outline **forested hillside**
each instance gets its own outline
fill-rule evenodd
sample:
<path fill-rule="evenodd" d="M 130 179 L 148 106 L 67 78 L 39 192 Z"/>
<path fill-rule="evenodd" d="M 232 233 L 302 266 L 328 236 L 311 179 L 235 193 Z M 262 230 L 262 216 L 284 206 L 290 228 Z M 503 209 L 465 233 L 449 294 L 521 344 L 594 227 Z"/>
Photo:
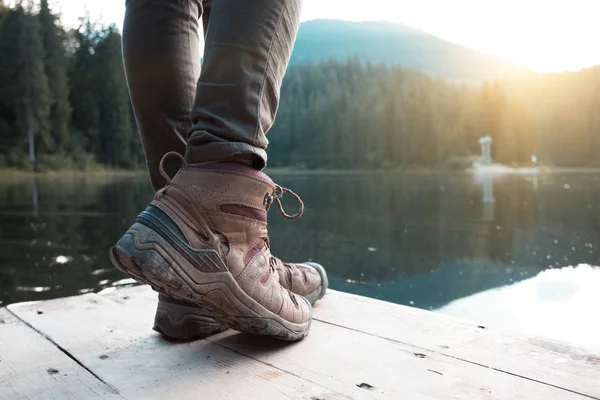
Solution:
<path fill-rule="evenodd" d="M 543 165 L 589 168 L 600 165 L 600 67 L 574 73 L 544 74 L 486 82 L 479 86 L 461 85 L 401 66 L 371 63 L 363 58 L 298 63 L 290 67 L 283 84 L 281 103 L 274 128 L 269 134 L 269 165 L 311 168 L 374 168 L 451 167 L 479 152 L 477 139 L 486 133 L 494 137 L 493 154 L 496 161 L 516 165 L 529 165 L 533 153 Z M 84 21 L 79 30 L 65 30 L 48 8 L 47 0 L 42 0 L 32 8 L 19 7 L 11 9 L 0 5 L 0 167 L 30 169 L 29 154 L 35 154 L 37 169 L 85 169 L 100 165 L 112 168 L 143 167 L 143 154 L 129 103 L 122 65 L 119 32 L 115 27 L 98 27 Z"/>
<path fill-rule="evenodd" d="M 544 165 L 578 167 L 600 165 L 600 67 L 573 73 L 538 75 L 517 80 L 485 82 L 479 87 L 452 84 L 425 74 L 396 67 L 388 67 L 361 63 L 355 60 L 342 63 L 334 61 L 311 65 L 296 66 L 289 69 L 282 91 L 282 102 L 276 123 L 271 133 L 271 164 L 315 167 L 356 168 L 386 168 L 410 166 L 427 167 L 452 164 L 459 158 L 479 153 L 478 138 L 488 133 L 494 140 L 492 150 L 495 161 L 512 165 L 529 165 L 533 153 Z"/>

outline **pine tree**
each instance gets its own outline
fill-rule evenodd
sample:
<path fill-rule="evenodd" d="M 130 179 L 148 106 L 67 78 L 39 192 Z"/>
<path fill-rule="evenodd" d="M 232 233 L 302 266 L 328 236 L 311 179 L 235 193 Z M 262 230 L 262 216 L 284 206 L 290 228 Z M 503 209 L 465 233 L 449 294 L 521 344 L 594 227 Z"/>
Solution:
<path fill-rule="evenodd" d="M 130 151 L 130 145 L 133 134 L 131 125 L 129 100 L 124 72 L 122 64 L 121 37 L 114 25 L 106 30 L 105 35 L 98 43 L 94 56 L 100 72 L 100 80 L 102 84 L 98 93 L 100 116 L 100 135 L 101 151 L 100 158 L 102 162 L 115 167 L 133 167 Z"/>
<path fill-rule="evenodd" d="M 80 28 L 70 32 L 75 50 L 71 60 L 68 77 L 69 85 L 69 98 L 72 110 L 71 119 L 71 147 L 76 151 L 91 154 L 98 160 L 100 152 L 100 141 L 99 134 L 100 114 L 98 94 L 102 83 L 100 80 L 101 72 L 96 62 L 95 50 L 101 35 L 89 20 L 84 20 Z"/>
<path fill-rule="evenodd" d="M 9 108 L 14 118 L 12 124 L 12 131 L 18 135 L 12 142 L 9 156 L 14 164 L 20 164 L 19 159 L 24 149 L 23 144 L 28 143 L 29 164 L 32 169 L 37 169 L 37 153 L 47 151 L 54 147 L 54 142 L 48 132 L 48 119 L 50 108 L 48 82 L 44 69 L 44 52 L 37 19 L 28 12 L 20 1 L 15 8 L 9 12 L 4 19 L 0 36 L 0 52 L 3 56 L 0 67 L 0 75 L 3 83 L 0 96 L 5 107 Z M 28 3 L 28 11 L 33 4 Z"/>
<path fill-rule="evenodd" d="M 64 47 L 64 32 L 58 25 L 58 18 L 52 14 L 48 6 L 48 0 L 41 0 L 40 9 L 38 16 L 45 54 L 45 71 L 48 78 L 50 101 L 50 130 L 56 146 L 55 150 L 63 150 L 68 143 L 69 139 L 69 123 L 70 117 L 69 90 L 67 76 L 67 60 Z"/>

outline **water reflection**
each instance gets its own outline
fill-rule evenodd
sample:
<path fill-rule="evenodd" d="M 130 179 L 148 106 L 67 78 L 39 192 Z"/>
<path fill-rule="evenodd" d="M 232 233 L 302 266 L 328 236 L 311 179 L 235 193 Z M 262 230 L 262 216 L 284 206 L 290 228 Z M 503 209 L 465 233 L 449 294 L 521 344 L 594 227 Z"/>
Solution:
<path fill-rule="evenodd" d="M 35 218 L 39 216 L 39 184 L 38 179 L 33 179 L 32 184 L 32 214 Z"/>
<path fill-rule="evenodd" d="M 140 208 L 152 197 L 144 177 L 135 178 L 103 177 L 83 177 L 60 178 L 43 177 L 37 180 L 27 179 L 13 179 L 0 181 L 0 302 L 4 305 L 12 302 L 66 296 L 99 289 L 106 285 L 99 282 L 108 280 L 108 284 L 123 277 L 121 273 L 110 267 L 107 255 L 107 248 L 130 223 Z"/>
<path fill-rule="evenodd" d="M 434 310 L 455 299 L 529 278 L 548 268 L 583 263 L 600 264 L 599 257 L 589 245 L 598 242 L 599 191 L 600 186 L 596 176 L 583 175 L 530 177 L 514 176 L 498 176 L 480 181 L 468 175 L 399 175 L 278 177 L 282 184 L 290 186 L 302 193 L 309 207 L 304 218 L 294 223 L 286 223 L 273 213 L 274 223 L 270 230 L 276 252 L 298 260 L 308 256 L 325 263 L 333 275 L 332 286 L 349 292 Z M 563 189 L 567 181 L 572 185 L 570 190 Z M 494 203 L 489 201 L 492 184 Z"/>
<path fill-rule="evenodd" d="M 428 309 L 435 309 L 457 299 L 533 277 L 545 269 L 583 263 L 600 266 L 595 244 L 599 243 L 600 203 L 600 183 L 596 175 L 495 176 L 489 179 L 478 180 L 467 174 L 413 175 L 391 174 L 360 174 L 356 175 L 275 175 L 277 182 L 301 194 L 307 206 L 304 218 L 294 222 L 286 221 L 276 212 L 271 212 L 270 232 L 274 253 L 288 260 L 319 260 L 329 269 L 332 288 Z M 37 181 L 18 179 L 0 181 L 0 300 L 4 303 L 71 295 L 110 286 L 126 277 L 109 265 L 107 249 L 131 223 L 153 195 L 146 179 L 141 177 L 54 178 L 44 177 Z M 294 202 L 285 205 L 293 209 Z"/>

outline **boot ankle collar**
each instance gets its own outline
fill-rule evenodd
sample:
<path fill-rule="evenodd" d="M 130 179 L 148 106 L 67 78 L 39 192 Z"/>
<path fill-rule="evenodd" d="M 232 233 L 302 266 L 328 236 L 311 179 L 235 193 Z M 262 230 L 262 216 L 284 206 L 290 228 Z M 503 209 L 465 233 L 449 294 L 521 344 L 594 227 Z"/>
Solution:
<path fill-rule="evenodd" d="M 243 164 L 232 162 L 216 162 L 212 163 L 207 163 L 189 164 L 188 167 L 193 168 L 211 170 L 217 170 L 232 171 L 253 177 L 261 180 L 271 185 L 275 185 L 271 178 L 267 175 L 261 171 L 255 169 Z"/>

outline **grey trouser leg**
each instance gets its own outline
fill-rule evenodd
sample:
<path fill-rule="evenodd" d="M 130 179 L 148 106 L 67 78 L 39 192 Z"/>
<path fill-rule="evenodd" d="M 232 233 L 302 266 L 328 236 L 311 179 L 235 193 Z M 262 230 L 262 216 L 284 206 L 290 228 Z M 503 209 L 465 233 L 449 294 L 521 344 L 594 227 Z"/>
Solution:
<path fill-rule="evenodd" d="M 187 160 L 193 163 L 228 159 L 251 160 L 256 168 L 264 168 L 267 158 L 265 150 L 268 143 L 265 135 L 272 126 L 278 106 L 280 88 L 289 60 L 298 29 L 301 0 L 215 0 L 211 11 L 209 28 L 207 34 L 201 75 L 197 87 L 196 101 L 192 113 L 193 126 L 188 141 Z"/>
<path fill-rule="evenodd" d="M 266 163 L 266 133 L 272 125 L 278 104 L 281 82 L 290 57 L 298 26 L 301 0 L 218 0 L 214 2 L 197 0 L 127 0 L 123 34 L 123 56 L 130 94 L 142 140 L 153 187 L 157 189 L 165 184 L 158 172 L 158 162 L 167 151 L 186 152 L 185 141 L 187 137 L 187 160 L 192 163 L 232 160 L 251 163 L 261 169 Z M 203 66 L 200 74 L 199 33 L 199 20 L 202 16 L 206 41 Z M 174 159 L 165 167 L 173 173 L 180 164 Z"/>

